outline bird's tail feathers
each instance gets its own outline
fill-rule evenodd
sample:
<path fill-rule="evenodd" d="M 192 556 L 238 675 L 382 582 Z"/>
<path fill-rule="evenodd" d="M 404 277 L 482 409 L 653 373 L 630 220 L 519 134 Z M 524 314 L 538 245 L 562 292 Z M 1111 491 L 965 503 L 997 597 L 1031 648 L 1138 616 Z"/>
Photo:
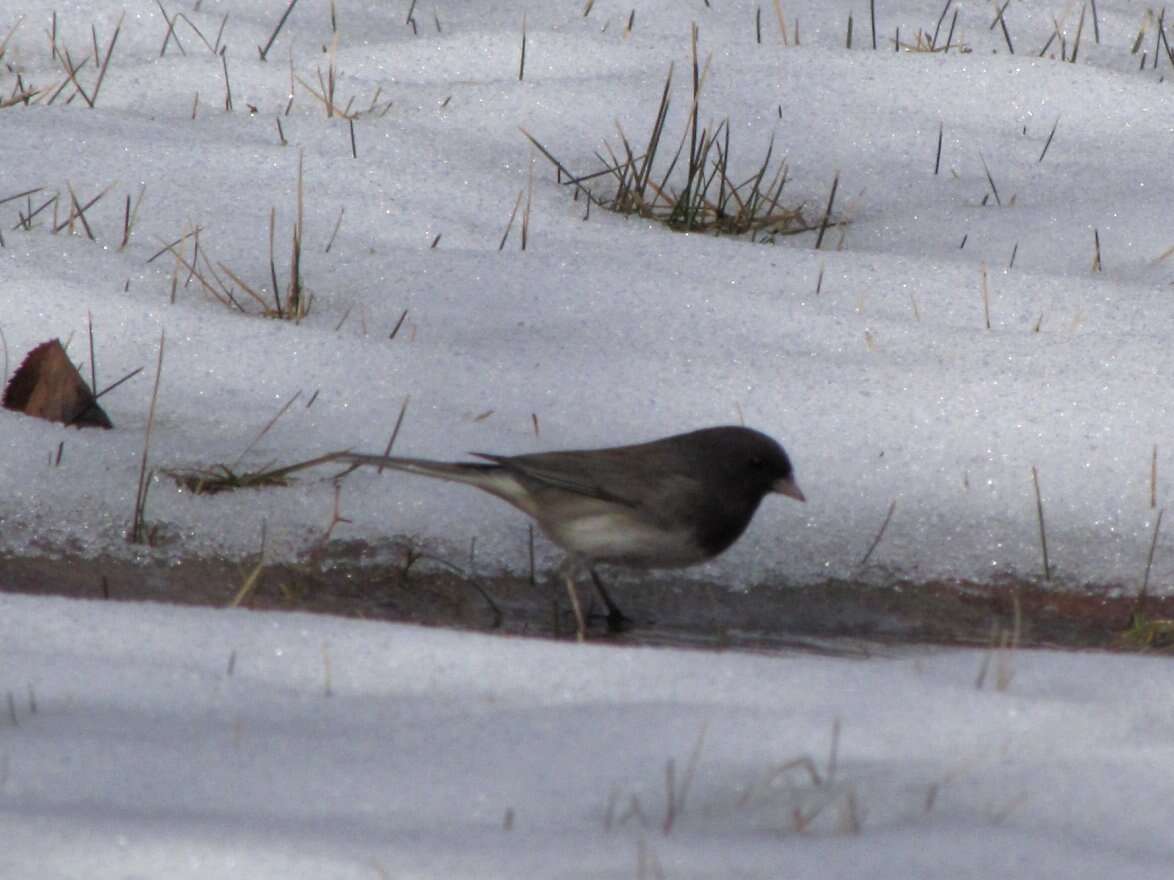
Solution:
<path fill-rule="evenodd" d="M 498 469 L 497 465 L 477 463 L 455 463 L 413 458 L 346 452 L 335 455 L 336 460 L 353 464 L 395 469 L 440 479 L 468 483 L 479 486 L 483 484 L 487 473 Z"/>
<path fill-rule="evenodd" d="M 334 454 L 331 459 L 355 464 L 389 468 L 429 477 L 471 485 L 500 498 L 533 516 L 537 515 L 530 492 L 507 467 L 495 463 L 463 462 L 444 462 L 422 459 L 345 452 Z"/>

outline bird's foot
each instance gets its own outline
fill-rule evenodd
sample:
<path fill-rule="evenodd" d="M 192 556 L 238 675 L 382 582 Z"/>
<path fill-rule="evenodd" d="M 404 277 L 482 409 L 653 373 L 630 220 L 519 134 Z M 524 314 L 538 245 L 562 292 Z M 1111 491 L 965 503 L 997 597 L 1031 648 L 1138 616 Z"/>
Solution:
<path fill-rule="evenodd" d="M 634 627 L 635 621 L 616 609 L 612 609 L 606 617 L 606 621 L 608 632 L 612 634 L 618 634 Z"/>
<path fill-rule="evenodd" d="M 625 614 L 618 607 L 611 607 L 604 613 L 590 608 L 587 617 L 588 622 L 603 620 L 606 625 L 607 632 L 612 635 L 618 635 L 636 628 L 642 623 Z"/>

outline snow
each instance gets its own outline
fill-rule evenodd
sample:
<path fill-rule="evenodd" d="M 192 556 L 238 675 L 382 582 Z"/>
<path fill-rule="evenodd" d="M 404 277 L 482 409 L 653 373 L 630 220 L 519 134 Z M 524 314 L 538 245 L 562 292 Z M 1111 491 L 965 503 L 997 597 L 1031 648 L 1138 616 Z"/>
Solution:
<path fill-rule="evenodd" d="M 1174 745 L 1168 695 L 1174 675 L 1166 659 L 1021 651 L 994 661 L 983 687 L 976 688 L 982 652 L 903 651 L 864 659 L 730 654 L 548 643 L 307 616 L 3 596 L 0 618 L 4 659 L 0 688 L 11 697 L 0 746 L 1 871 L 9 877 L 382 877 L 652 876 L 653 859 L 668 877 L 917 876 L 1161 877 L 1174 857 L 1165 830 L 1174 816 L 1168 767 Z M 671 760 L 678 806 L 666 834 L 666 766 Z M 812 761 L 820 784 L 801 768 L 782 768 L 802 757 Z M 998 690 L 996 667 L 1008 670 L 1010 685 Z M 827 768 L 839 724 L 834 772 Z"/>
<path fill-rule="evenodd" d="M 10 367 L 35 343 L 59 335 L 84 362 L 87 315 L 93 315 L 101 380 L 144 366 L 146 374 L 103 400 L 118 430 L 100 437 L 5 417 L 6 461 L 48 461 L 65 440 L 62 466 L 9 468 L 0 539 L 6 550 L 67 546 L 81 553 L 117 552 L 129 524 L 159 333 L 168 337 L 151 463 L 164 468 L 234 463 L 285 402 L 303 396 L 240 464 L 288 463 L 339 448 L 382 449 L 404 397 L 412 399 L 397 449 L 429 457 L 618 444 L 743 419 L 784 442 L 811 503 L 766 505 L 746 538 L 701 575 L 734 584 L 860 577 L 856 568 L 893 499 L 898 509 L 873 559 L 880 577 L 1037 577 L 1041 570 L 1031 466 L 1038 467 L 1056 575 L 1073 582 L 1136 586 L 1153 536 L 1149 464 L 1158 445 L 1158 506 L 1168 497 L 1165 315 L 1170 307 L 1167 155 L 1173 117 L 1165 66 L 1140 72 L 1130 49 L 1143 15 L 1133 3 L 1099 3 L 1100 46 L 1083 36 L 1080 64 L 1007 52 L 982 3 L 957 5 L 966 55 L 842 49 L 849 3 L 784 4 L 789 28 L 801 22 L 801 47 L 782 48 L 773 15 L 765 15 L 763 45 L 753 43 L 753 6 L 641 5 L 630 37 L 623 34 L 629 10 L 601 0 L 586 18 L 570 8 L 525 10 L 518 4 L 418 10 L 414 37 L 402 9 L 337 3 L 337 102 L 378 108 L 355 121 L 356 160 L 347 126 L 297 83 L 289 114 L 290 71 L 314 87 L 329 63 L 329 9 L 297 6 L 263 64 L 251 48 L 268 40 L 279 10 L 206 3 L 183 12 L 211 42 L 222 20 L 235 112 L 224 112 L 224 69 L 182 19 L 176 26 L 188 54 L 159 54 L 166 23 L 154 6 L 130 11 L 96 105 L 13 106 L 4 112 L 9 191 L 110 193 L 86 213 L 96 237 L 11 230 L 25 200 L 5 203 L 0 289 Z M 848 225 L 817 253 L 810 234 L 767 245 L 681 234 L 597 209 L 589 220 L 518 130 L 524 127 L 569 167 L 586 174 L 618 121 L 637 143 L 649 129 L 669 65 L 676 65 L 668 142 L 684 130 L 690 21 L 698 22 L 701 57 L 712 57 L 702 92 L 702 121 L 731 120 L 733 164 L 754 171 L 771 137 L 791 168 L 787 199 L 821 209 L 835 174 Z M 528 564 L 526 521 L 490 498 L 412 478 L 362 475 L 344 491 L 345 537 L 378 545 L 392 535 L 426 536 L 456 555 L 475 537 L 484 564 L 519 571 Z M 148 513 L 176 555 L 240 556 L 255 551 L 264 522 L 272 558 L 296 558 L 330 521 L 332 486 L 314 478 L 277 492 L 194 500 L 157 472 Z M 269 297 L 268 212 L 276 210 L 278 274 L 286 275 L 300 160 L 305 165 L 304 275 L 314 306 L 300 325 L 243 316 L 213 301 L 181 266 L 173 305 L 171 255 L 148 259 L 198 224 L 202 251 Z M 62 75 L 48 52 L 49 5 L 28 1 L 5 54 L 24 82 L 46 87 Z M 93 22 L 104 46 L 121 10 L 56 6 L 60 44 L 85 52 Z M 910 2 L 877 10 L 881 35 L 930 30 L 941 7 Z M 534 171 L 529 246 L 519 251 L 520 229 L 498 250 L 510 210 Z M 1008 9 L 1013 36 L 1041 47 L 1052 29 L 1051 12 Z M 145 193 L 129 245 L 120 251 L 125 197 Z M 516 80 L 522 11 L 527 11 L 527 78 Z M 1174 559 L 1159 547 L 1151 579 L 1169 582 Z M 984 328 L 982 267 L 987 267 L 991 330 Z M 932 174 L 939 124 L 944 132 L 940 175 Z M 1090 272 L 1096 229 L 1104 272 Z M 1004 206 L 991 201 L 984 160 Z M 868 36 L 856 9 L 856 47 Z"/>
<path fill-rule="evenodd" d="M 1156 24 L 1143 3 L 1098 0 L 1099 46 L 1086 19 L 1077 64 L 1037 55 L 1058 22 L 1072 51 L 1078 5 L 1010 4 L 1011 55 L 988 3 L 959 0 L 957 33 L 971 53 L 893 53 L 890 37 L 934 30 L 939 0 L 876 3 L 882 51 L 871 52 L 867 3 L 790 0 L 781 6 L 802 45 L 782 47 L 772 4 L 762 4 L 763 44 L 755 42 L 755 3 L 654 1 L 622 4 L 421 3 L 407 27 L 408 3 L 337 2 L 337 99 L 364 111 L 351 130 L 308 92 L 329 64 L 331 4 L 298 3 L 264 62 L 257 58 L 287 3 L 168 2 L 213 42 L 225 14 L 222 60 L 181 20 L 163 58 L 164 14 L 157 5 L 22 0 L 0 11 L 0 103 L 19 86 L 56 87 L 64 77 L 48 32 L 80 60 L 126 16 L 95 109 L 80 98 L 0 109 L 5 177 L 0 199 L 33 188 L 85 202 L 111 188 L 85 215 L 96 240 L 38 217 L 31 232 L 16 228 L 26 199 L 0 203 L 0 323 L 9 374 L 32 346 L 57 335 L 82 364 L 92 314 L 101 386 L 140 366 L 145 373 L 101 400 L 117 429 L 79 432 L 0 410 L 0 553 L 242 558 L 256 551 L 264 528 L 271 560 L 302 558 L 330 524 L 335 492 L 325 474 L 279 489 L 194 498 L 156 470 L 146 514 L 162 540 L 152 550 L 126 544 L 161 333 L 166 351 L 149 461 L 157 468 L 282 465 L 342 448 L 382 451 L 405 396 L 411 399 L 396 451 L 439 458 L 625 443 L 742 419 L 785 443 L 809 503 L 767 500 L 744 539 L 697 575 L 736 588 L 849 580 L 1040 577 L 1034 466 L 1039 474 L 1052 565 L 1063 582 L 1136 590 L 1171 483 L 1168 324 L 1174 319 L 1170 157 L 1174 120 L 1169 58 L 1154 59 Z M 922 876 L 1159 877 L 1169 870 L 1169 669 L 1157 659 L 1019 651 L 1009 689 L 975 688 L 981 653 L 916 650 L 864 659 L 699 653 L 526 642 L 341 620 L 1 596 L 0 684 L 12 707 L 0 724 L 0 873 L 11 877 L 637 876 Z M 680 138 L 689 102 L 690 23 L 710 64 L 700 99 L 705 124 L 730 119 L 734 166 L 749 177 L 772 139 L 791 169 L 785 201 L 820 211 L 836 174 L 846 227 L 766 244 L 672 233 L 650 222 L 583 209 L 518 129 L 524 128 L 576 173 L 595 171 L 604 140 L 647 137 L 670 63 L 675 67 L 667 143 Z M 489 496 L 407 475 L 358 473 L 345 481 L 335 538 L 384 547 L 406 535 L 459 558 L 475 536 L 480 566 L 526 570 L 527 520 Z M 286 277 L 301 162 L 304 170 L 303 274 L 314 305 L 300 324 L 242 315 L 214 302 L 162 248 L 199 225 L 201 251 L 269 296 L 269 216 L 275 210 L 277 274 Z M 670 834 L 664 834 L 666 760 L 680 776 L 704 730 L 695 777 Z M 835 778 L 822 787 L 794 768 L 771 784 L 773 768 L 808 755 L 824 777 L 836 718 L 842 724 Z M 499 251 L 510 210 L 534 177 L 527 250 L 517 222 Z M 1149 588 L 1169 592 L 1174 558 L 1160 540 Z M 120 249 L 125 199 L 143 197 L 128 246 Z M 895 513 L 865 572 L 858 564 L 894 500 Z M 301 397 L 251 450 L 248 444 L 298 391 Z M 523 14 L 527 33 L 525 80 L 516 78 Z M 637 797 L 647 821 L 619 819 Z M 1143 25 L 1146 66 L 1129 50 Z M 795 815 L 825 805 L 806 829 Z M 93 92 L 93 59 L 77 75 Z M 234 111 L 224 112 L 227 65 Z M 849 11 L 855 48 L 843 48 Z"/>

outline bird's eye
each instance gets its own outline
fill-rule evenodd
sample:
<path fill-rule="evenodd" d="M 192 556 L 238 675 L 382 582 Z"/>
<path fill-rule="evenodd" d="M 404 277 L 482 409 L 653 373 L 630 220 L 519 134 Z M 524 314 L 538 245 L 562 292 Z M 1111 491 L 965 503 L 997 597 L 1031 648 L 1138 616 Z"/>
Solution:
<path fill-rule="evenodd" d="M 760 457 L 752 457 L 749 462 L 750 467 L 756 469 L 760 469 L 765 466 L 765 460 Z"/>

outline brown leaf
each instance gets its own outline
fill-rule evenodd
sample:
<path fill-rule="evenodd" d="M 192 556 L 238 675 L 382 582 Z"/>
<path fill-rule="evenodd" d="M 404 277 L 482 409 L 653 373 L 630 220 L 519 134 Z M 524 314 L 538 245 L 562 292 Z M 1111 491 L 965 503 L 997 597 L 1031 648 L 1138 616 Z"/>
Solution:
<path fill-rule="evenodd" d="M 114 427 L 96 399 L 93 392 L 68 357 L 59 340 L 53 339 L 38 346 L 29 353 L 8 384 L 3 397 L 3 407 L 29 415 L 78 427 L 99 427 L 108 429 Z"/>

